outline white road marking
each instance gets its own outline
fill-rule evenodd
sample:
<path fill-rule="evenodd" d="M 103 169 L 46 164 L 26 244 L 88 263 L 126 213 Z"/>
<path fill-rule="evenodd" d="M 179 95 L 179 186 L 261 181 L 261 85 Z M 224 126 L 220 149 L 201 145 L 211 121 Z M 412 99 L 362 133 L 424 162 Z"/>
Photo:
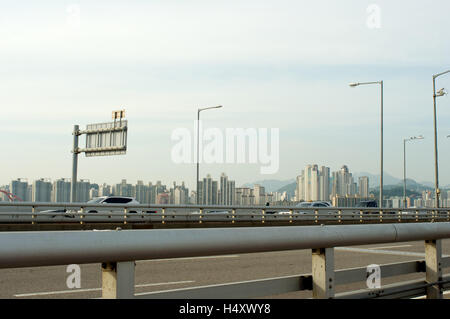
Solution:
<path fill-rule="evenodd" d="M 380 250 L 366 249 L 361 248 L 345 247 L 337 247 L 334 249 L 344 251 L 359 252 L 363 253 L 380 254 L 394 255 L 405 256 L 419 257 L 423 257 L 426 255 L 423 253 L 406 252 L 400 251 L 394 251 L 384 250 L 378 249 Z"/>
<path fill-rule="evenodd" d="M 221 256 L 211 256 L 191 257 L 174 258 L 158 259 L 146 260 L 136 261 L 136 263 L 152 262 L 167 261 L 177 260 L 175 261 L 183 260 L 187 260 L 206 259 L 227 258 L 236 258 L 240 256 L 238 255 L 225 255 Z"/>
<path fill-rule="evenodd" d="M 395 255 L 402 256 L 421 257 L 425 257 L 425 253 L 410 252 L 400 251 L 382 250 L 381 248 L 376 250 L 372 248 L 372 249 L 357 248 L 351 247 L 338 247 L 334 248 L 337 250 L 346 251 L 358 252 L 363 253 L 380 254 Z M 442 255 L 442 257 L 449 257 L 449 255 Z"/>
<path fill-rule="evenodd" d="M 374 250 L 383 249 L 396 248 L 411 247 L 414 245 L 398 245 L 396 246 L 389 246 L 379 247 L 367 248 L 370 249 Z"/>
<path fill-rule="evenodd" d="M 83 292 L 100 291 L 103 289 L 101 288 L 91 288 L 89 289 L 78 289 L 68 290 L 58 291 L 42 292 L 19 294 L 14 295 L 14 297 L 22 297 L 39 296 L 48 295 L 61 294 L 76 293 Z M 189 281 L 165 282 L 161 283 L 157 283 L 145 284 L 135 285 L 136 288 L 145 287 L 155 286 L 168 285 L 191 283 L 196 282 L 191 280 Z"/>
<path fill-rule="evenodd" d="M 414 299 L 424 299 L 427 297 L 425 295 L 423 296 L 411 298 Z M 443 294 L 444 295 L 450 294 L 450 291 L 444 291 Z"/>

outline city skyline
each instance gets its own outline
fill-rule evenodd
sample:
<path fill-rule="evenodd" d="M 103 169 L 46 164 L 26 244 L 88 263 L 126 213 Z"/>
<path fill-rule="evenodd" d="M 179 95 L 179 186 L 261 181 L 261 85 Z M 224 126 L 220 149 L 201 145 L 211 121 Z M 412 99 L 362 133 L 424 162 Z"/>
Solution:
<path fill-rule="evenodd" d="M 224 172 L 217 181 L 209 174 L 200 181 L 200 205 L 262 206 L 273 205 L 289 205 L 289 203 L 325 201 L 336 207 L 357 207 L 359 202 L 368 200 L 372 201 L 377 200 L 372 192 L 369 192 L 369 176 L 358 176 L 358 182 L 345 164 L 340 170 L 331 172 L 329 167 L 311 164 L 306 166 L 301 175 L 297 176 L 295 194 L 291 194 L 283 187 L 276 191 L 269 191 L 261 184 L 257 183 L 251 186 L 235 187 L 235 181 L 229 179 Z M 174 181 L 171 187 L 159 181 L 155 183 L 139 181 L 134 185 L 123 178 L 120 183 L 116 183 L 112 185 L 91 183 L 87 180 L 80 180 L 77 185 L 77 202 L 86 202 L 100 196 L 121 196 L 132 197 L 142 204 L 159 205 L 169 204 L 173 205 L 196 204 L 197 202 L 195 190 L 189 190 L 184 183 L 178 184 Z M 48 202 L 60 203 L 69 201 L 71 189 L 70 179 L 61 178 L 52 182 L 50 179 L 41 178 L 28 184 L 28 180 L 22 179 L 12 180 L 9 185 L 0 186 L 0 189 L 12 192 L 19 201 Z M 415 192 L 407 196 L 406 201 L 408 207 L 434 207 L 434 193 L 430 190 L 422 190 L 421 193 Z M 398 195 L 387 195 L 384 200 L 384 206 L 395 208 L 403 207 L 403 197 Z M 450 206 L 450 190 L 443 190 L 440 202 L 445 208 Z M 0 201 L 8 201 L 8 194 L 0 194 Z"/>
<path fill-rule="evenodd" d="M 125 177 L 120 177 L 116 180 L 112 180 L 112 182 L 101 180 L 93 180 L 89 178 L 78 178 L 78 181 L 87 181 L 93 184 L 101 185 L 103 184 L 112 185 L 117 184 L 117 180 L 125 180 L 135 184 L 139 182 L 146 181 L 149 183 L 153 183 L 160 182 L 165 185 L 170 185 L 178 182 L 186 184 L 189 189 L 195 190 L 195 181 L 191 185 L 181 178 L 177 180 L 163 180 L 159 178 L 154 178 L 146 180 L 142 179 L 133 180 Z M 246 185 L 272 181 L 279 182 L 284 182 L 288 185 L 287 181 L 291 181 L 291 183 L 296 183 L 297 177 L 301 174 L 303 169 L 299 169 L 296 174 L 285 179 L 268 178 L 266 179 L 256 179 L 237 183 L 235 177 L 231 178 L 236 182 L 236 187 L 247 187 Z M 38 178 L 16 177 L 8 181 L 1 181 L 0 186 L 7 185 L 12 181 L 21 179 L 26 181 L 29 183 L 42 179 L 47 179 L 54 183 L 60 180 L 72 181 L 70 177 L 44 177 L 38 175 Z M 354 172 L 351 174 L 356 175 L 355 180 L 359 181 L 361 177 L 368 177 L 364 175 L 372 175 L 370 182 L 371 186 L 368 188 L 374 188 L 379 186 L 379 176 L 375 173 L 373 174 L 367 171 L 361 172 Z M 412 180 L 419 184 L 431 187 L 432 181 L 419 181 L 411 177 L 407 177 L 408 181 Z M 385 182 L 385 185 L 395 185 L 403 181 L 402 177 L 397 177 L 385 172 L 384 174 L 399 182 L 389 184 Z M 219 174 L 206 173 L 204 176 L 200 175 L 201 179 L 206 178 L 210 175 L 217 176 L 219 179 L 222 174 L 225 174 L 229 177 L 228 173 L 222 172 Z M 322 166 L 330 169 L 330 172 L 335 172 L 342 168 L 342 166 L 349 166 L 344 164 L 334 168 L 328 167 L 328 165 Z M 450 184 L 441 186 L 445 188 L 450 188 Z M 375 175 L 376 179 L 372 179 Z M 311 165 L 308 164 L 304 166 Z"/>

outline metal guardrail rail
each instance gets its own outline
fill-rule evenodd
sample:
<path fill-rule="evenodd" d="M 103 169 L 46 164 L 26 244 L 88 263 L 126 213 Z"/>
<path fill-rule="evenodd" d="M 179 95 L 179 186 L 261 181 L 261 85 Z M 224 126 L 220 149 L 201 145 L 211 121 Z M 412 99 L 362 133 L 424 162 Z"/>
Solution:
<path fill-rule="evenodd" d="M 172 205 L 132 205 L 110 204 L 64 203 L 41 203 L 36 202 L 0 203 L 0 224 L 14 223 L 18 224 L 61 223 L 83 224 L 90 223 L 158 223 L 162 224 L 169 223 L 198 223 L 219 222 L 232 224 L 242 222 L 249 222 L 262 224 L 280 222 L 296 224 L 306 222 L 310 224 L 333 223 L 343 224 L 348 223 L 380 223 L 425 222 L 450 222 L 450 209 L 405 209 L 383 208 L 338 208 L 334 207 L 322 208 L 305 208 L 289 206 L 236 206 Z M 66 212 L 53 212 L 56 210 L 65 210 Z"/>
<path fill-rule="evenodd" d="M 25 232 L 0 232 L 0 268 L 10 268 L 92 263 L 102 263 L 102 298 L 250 298 L 303 290 L 312 290 L 312 298 L 408 298 L 425 295 L 429 298 L 442 298 L 443 290 L 450 287 L 450 276 L 443 276 L 443 268 L 450 267 L 450 257 L 442 257 L 442 239 L 450 237 L 450 222 L 434 223 L 355 225 L 227 228 L 134 230 Z M 312 255 L 312 273 L 308 274 L 182 289 L 142 294 L 135 294 L 134 285 L 135 260 L 142 260 L 277 251 L 311 249 Z M 380 266 L 382 278 L 412 273 L 425 272 L 425 279 L 412 282 L 405 282 L 376 289 L 357 291 L 336 295 L 334 286 L 360 281 L 366 281 L 368 274 L 366 268 L 349 269 L 334 271 L 334 247 L 412 241 L 425 240 L 425 260 L 413 261 Z"/>

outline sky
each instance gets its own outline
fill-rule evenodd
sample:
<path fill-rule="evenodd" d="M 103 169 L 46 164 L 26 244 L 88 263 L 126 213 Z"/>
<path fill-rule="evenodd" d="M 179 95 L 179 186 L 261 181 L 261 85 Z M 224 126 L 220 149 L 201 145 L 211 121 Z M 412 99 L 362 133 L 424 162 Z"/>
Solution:
<path fill-rule="evenodd" d="M 307 164 L 326 165 L 334 171 L 346 164 L 352 172 L 380 173 L 380 90 L 377 84 L 350 88 L 349 82 L 384 81 L 384 171 L 398 178 L 403 178 L 403 139 L 422 134 L 426 139 L 407 143 L 407 177 L 420 181 L 434 182 L 434 147 L 432 75 L 450 69 L 450 42 L 448 37 L 450 1 L 434 0 L 432 7 L 425 1 L 364 1 L 360 0 L 282 1 L 218 1 L 210 0 L 175 1 L 13 1 L 0 0 L 0 92 L 1 112 L 0 121 L 1 153 L 0 186 L 18 178 L 26 178 L 30 181 L 41 177 L 54 179 L 71 177 L 73 126 L 111 121 L 111 111 L 125 109 L 128 122 L 128 146 L 126 155 L 103 157 L 79 156 L 78 177 L 97 183 L 117 183 L 126 178 L 129 183 L 162 181 L 167 184 L 186 182 L 192 188 L 196 177 L 196 163 L 175 163 L 170 155 L 175 144 L 171 134 L 178 128 L 185 128 L 193 132 L 198 108 L 219 105 L 224 107 L 202 113 L 203 126 L 224 132 L 228 128 L 279 128 L 279 168 L 274 174 L 261 174 L 260 163 L 201 163 L 200 176 L 210 173 L 217 180 L 223 171 L 239 185 L 259 180 L 295 178 Z M 444 96 L 437 99 L 439 174 L 440 185 L 450 184 L 450 137 L 450 97 Z M 450 74 L 437 78 L 437 88 L 450 88 Z"/>

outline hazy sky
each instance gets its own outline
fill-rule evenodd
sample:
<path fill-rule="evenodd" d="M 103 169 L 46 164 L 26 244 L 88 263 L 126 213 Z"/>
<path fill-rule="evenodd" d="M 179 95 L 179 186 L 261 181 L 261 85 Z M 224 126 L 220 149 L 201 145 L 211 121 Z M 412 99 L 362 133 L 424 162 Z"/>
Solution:
<path fill-rule="evenodd" d="M 71 177 L 72 125 L 79 124 L 83 129 L 87 124 L 111 121 L 111 111 L 124 108 L 129 122 L 128 150 L 126 155 L 111 157 L 79 157 L 79 177 L 99 183 L 116 183 L 125 177 L 130 183 L 161 180 L 165 183 L 186 181 L 191 188 L 196 177 L 195 164 L 175 164 L 171 159 L 171 150 L 175 143 L 170 137 L 174 129 L 183 127 L 193 130 L 197 107 L 224 105 L 222 109 L 201 113 L 204 127 L 229 128 L 280 128 L 280 169 L 276 175 L 260 175 L 260 164 L 202 164 L 201 175 L 210 173 L 217 179 L 222 171 L 239 184 L 264 179 L 287 179 L 296 177 L 306 164 L 328 165 L 333 172 L 346 163 L 351 172 L 366 171 L 378 175 L 380 160 L 380 95 L 378 86 L 348 87 L 349 82 L 385 80 L 384 116 L 384 166 L 386 172 L 399 178 L 403 176 L 403 138 L 422 134 L 427 139 L 407 144 L 407 177 L 422 181 L 434 181 L 434 163 L 432 75 L 450 69 L 450 42 L 448 37 L 450 4 L 449 0 L 421 1 L 363 1 L 359 0 L 287 1 L 205 1 L 8 1 L 0 0 L 0 92 L 1 114 L 0 118 L 1 156 L 0 185 L 19 177 L 30 179 Z M 438 118 L 440 177 L 441 186 L 450 183 L 450 115 L 450 97 L 438 98 Z M 380 28 L 369 28 L 374 12 L 368 9 L 373 3 L 380 8 Z M 439 78 L 437 86 L 450 89 L 450 75 Z"/>

